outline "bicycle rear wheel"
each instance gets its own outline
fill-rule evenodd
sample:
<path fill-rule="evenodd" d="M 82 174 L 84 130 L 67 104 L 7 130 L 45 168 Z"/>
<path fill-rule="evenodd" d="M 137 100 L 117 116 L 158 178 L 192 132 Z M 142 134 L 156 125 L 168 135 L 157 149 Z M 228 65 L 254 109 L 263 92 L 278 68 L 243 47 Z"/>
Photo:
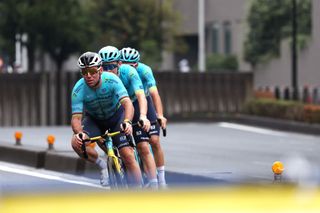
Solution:
<path fill-rule="evenodd" d="M 112 157 L 108 157 L 107 161 L 109 176 L 110 183 L 110 187 L 113 189 L 120 189 L 127 188 L 127 182 L 125 174 L 124 166 L 120 158 L 116 158 L 121 166 L 121 167 L 120 171 L 117 171 L 114 160 Z"/>

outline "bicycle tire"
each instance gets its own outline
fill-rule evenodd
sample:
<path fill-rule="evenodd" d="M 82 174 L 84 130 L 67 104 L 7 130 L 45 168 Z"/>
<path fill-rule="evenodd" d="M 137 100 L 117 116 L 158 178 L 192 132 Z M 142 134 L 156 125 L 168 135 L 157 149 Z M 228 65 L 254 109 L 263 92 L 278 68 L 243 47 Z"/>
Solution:
<path fill-rule="evenodd" d="M 120 189 L 127 188 L 127 183 L 124 171 L 124 167 L 122 162 L 121 159 L 117 158 L 118 159 L 121 166 L 121 169 L 120 174 L 117 170 L 114 161 L 112 157 L 108 157 L 107 162 L 109 175 L 110 187 L 113 189 Z"/>

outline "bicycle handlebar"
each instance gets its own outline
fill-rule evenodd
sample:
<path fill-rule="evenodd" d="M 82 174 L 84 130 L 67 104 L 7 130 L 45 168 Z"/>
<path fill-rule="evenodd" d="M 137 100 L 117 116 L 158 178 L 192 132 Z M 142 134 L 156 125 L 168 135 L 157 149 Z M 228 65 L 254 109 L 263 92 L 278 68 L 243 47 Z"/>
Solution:
<path fill-rule="evenodd" d="M 113 137 L 120 134 L 121 133 L 123 133 L 123 131 L 118 131 L 110 133 L 107 130 L 106 133 L 100 136 L 93 137 L 91 138 L 83 139 L 83 135 L 82 134 L 80 135 L 79 136 L 83 143 L 82 144 L 81 148 L 83 153 L 83 156 L 86 160 L 88 157 L 88 155 L 86 151 L 86 143 L 94 143 L 102 139 L 105 139 L 109 137 Z M 130 135 L 126 135 L 126 137 L 130 145 L 134 147 L 135 145 L 132 139 L 132 136 Z M 125 128 L 125 124 L 122 124 L 124 128 Z"/>
<path fill-rule="evenodd" d="M 166 129 L 167 128 L 162 128 L 164 138 L 165 137 L 166 137 L 167 132 Z M 157 118 L 157 121 L 161 127 L 162 121 L 161 123 L 161 119 Z"/>

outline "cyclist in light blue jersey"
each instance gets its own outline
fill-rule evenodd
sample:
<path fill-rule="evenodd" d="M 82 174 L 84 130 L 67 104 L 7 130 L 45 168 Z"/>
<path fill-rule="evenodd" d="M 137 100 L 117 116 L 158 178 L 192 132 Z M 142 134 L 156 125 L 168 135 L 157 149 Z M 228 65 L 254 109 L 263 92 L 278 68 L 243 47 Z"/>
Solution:
<path fill-rule="evenodd" d="M 141 120 L 144 126 L 134 125 L 133 128 L 134 130 L 139 129 L 139 131 L 133 131 L 134 138 L 137 145 L 137 149 L 142 160 L 144 168 L 146 172 L 149 182 L 149 186 L 152 188 L 158 188 L 158 182 L 156 174 L 156 166 L 152 154 L 149 149 L 149 139 L 148 134 L 150 127 L 150 122 L 147 118 L 147 101 L 144 92 L 143 85 L 136 70 L 132 66 L 128 65 L 120 65 L 119 60 L 120 54 L 118 48 L 111 46 L 107 46 L 102 48 L 99 52 L 103 62 L 103 70 L 111 72 L 119 76 L 127 90 L 130 98 L 133 103 L 135 113 L 132 122 L 136 124 Z"/>
<path fill-rule="evenodd" d="M 161 98 L 157 88 L 155 79 L 153 75 L 152 69 L 147 65 L 140 62 L 140 56 L 139 52 L 135 49 L 127 47 L 120 50 L 120 61 L 124 64 L 128 64 L 136 68 L 136 69 L 143 84 L 148 103 L 148 110 L 147 117 L 151 122 L 155 122 L 159 118 L 161 127 L 165 129 L 166 128 L 167 120 L 163 114 L 163 108 Z M 160 130 L 159 125 L 152 125 L 150 129 L 149 135 L 151 136 L 149 140 L 153 151 L 158 173 L 158 179 L 160 188 L 166 186 L 165 174 L 164 159 L 164 154 L 162 148 L 160 144 L 160 139 L 159 134 Z"/>
<path fill-rule="evenodd" d="M 124 134 L 131 134 L 132 130 L 131 121 L 133 117 L 134 109 L 127 92 L 121 80 L 114 74 L 103 72 L 102 67 L 102 61 L 100 57 L 97 53 L 90 52 L 86 52 L 79 57 L 78 61 L 78 65 L 81 71 L 82 77 L 75 85 L 72 91 L 72 117 L 71 124 L 74 135 L 71 142 L 73 148 L 78 155 L 83 158 L 83 154 L 81 148 L 83 138 L 99 136 L 109 129 L 113 132 L 118 131 L 122 128 L 121 124 L 126 123 L 124 133 L 114 137 L 113 142 L 118 148 L 121 156 L 127 169 L 129 181 L 134 185 L 140 185 L 141 181 L 141 175 L 138 163 L 136 162 L 133 151 L 128 142 Z M 108 175 L 106 162 L 98 157 L 98 154 L 95 149 L 89 146 L 86 148 L 88 156 L 88 161 L 95 163 L 101 168 L 101 183 L 103 186 L 107 185 Z"/>

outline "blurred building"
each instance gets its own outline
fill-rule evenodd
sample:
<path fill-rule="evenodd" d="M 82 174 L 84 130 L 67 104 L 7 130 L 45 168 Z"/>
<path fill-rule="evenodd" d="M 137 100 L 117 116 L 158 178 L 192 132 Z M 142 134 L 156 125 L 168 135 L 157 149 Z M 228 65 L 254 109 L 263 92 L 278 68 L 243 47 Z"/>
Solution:
<path fill-rule="evenodd" d="M 246 19 L 248 7 L 248 0 L 204 0 L 205 32 L 205 50 L 206 54 L 215 53 L 229 55 L 236 55 L 239 63 L 239 70 L 250 70 L 250 66 L 243 61 L 243 46 L 247 29 Z M 198 0 L 174 0 L 174 7 L 181 15 L 181 30 L 180 35 L 189 47 L 187 53 L 179 55 L 179 54 L 173 56 L 175 65 L 182 59 L 185 58 L 190 62 L 190 66 L 193 67 L 198 63 L 198 10 Z"/>
<path fill-rule="evenodd" d="M 244 44 L 248 30 L 246 19 L 247 18 L 251 0 L 204 0 L 205 6 L 205 51 L 207 55 L 211 53 L 228 54 L 236 55 L 239 63 L 239 71 L 245 71 L 252 70 L 251 66 L 243 60 Z M 315 87 L 320 87 L 319 81 L 320 77 L 319 67 L 320 67 L 319 53 L 320 47 L 320 27 L 318 23 L 320 23 L 320 0 L 312 0 L 312 32 L 311 39 L 307 47 L 298 53 L 298 85 L 301 86 L 307 85 Z M 182 20 L 180 32 L 180 36 L 189 45 L 189 50 L 184 54 L 172 54 L 171 62 L 177 70 L 179 61 L 184 58 L 188 59 L 191 68 L 195 67 L 198 62 L 198 0 L 174 0 L 174 7 L 181 15 Z M 257 66 L 254 71 L 254 81 L 255 87 L 266 86 L 291 86 L 291 53 L 289 40 L 283 40 L 281 46 L 281 56 L 272 60 L 265 64 Z"/>

